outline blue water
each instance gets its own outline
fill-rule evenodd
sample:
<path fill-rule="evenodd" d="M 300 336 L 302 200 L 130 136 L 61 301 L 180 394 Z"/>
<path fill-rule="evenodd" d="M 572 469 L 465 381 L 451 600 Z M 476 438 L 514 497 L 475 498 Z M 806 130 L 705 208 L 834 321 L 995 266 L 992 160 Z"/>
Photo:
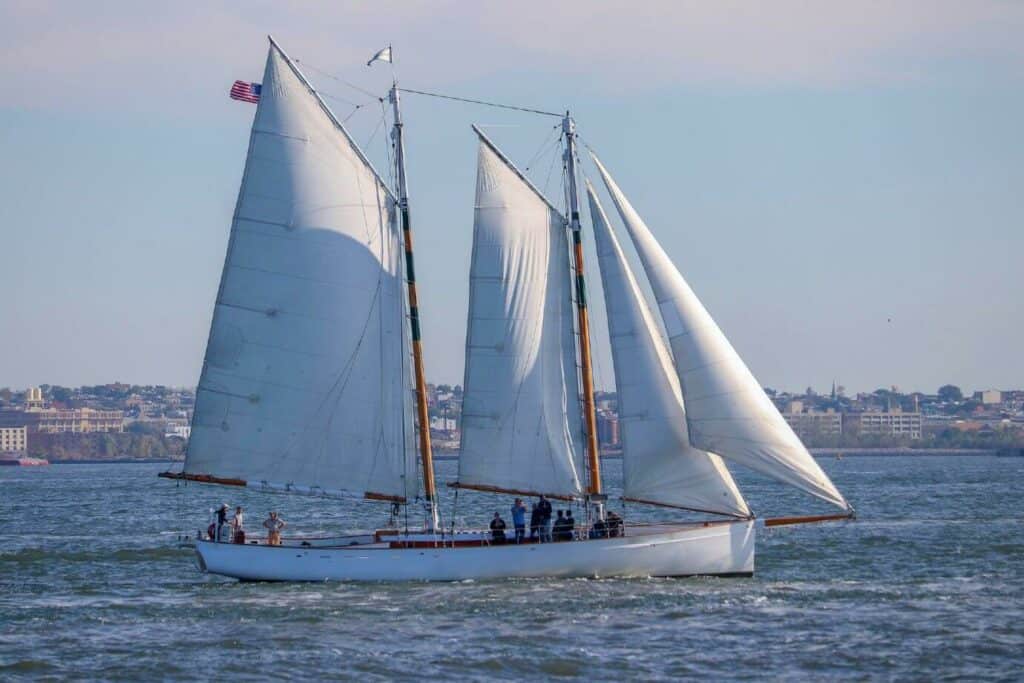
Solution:
<path fill-rule="evenodd" d="M 0 679 L 160 680 L 318 678 L 517 680 L 545 678 L 775 680 L 851 679 L 860 680 L 1023 680 L 1024 672 L 1024 458 L 900 456 L 823 460 L 822 464 L 860 512 L 857 522 L 760 530 L 755 579 L 535 580 L 448 584 L 245 584 L 198 573 L 189 551 L 176 548 L 176 536 L 205 525 L 207 509 L 222 502 L 247 506 L 251 526 L 274 506 L 295 530 L 313 533 L 377 527 L 386 517 L 386 505 L 324 501 L 192 485 L 184 488 L 154 477 L 160 464 L 62 465 L 36 469 L 0 468 Z M 762 515 L 818 511 L 812 500 L 752 476 L 737 477 L 751 505 Z M 468 521 L 483 521 L 494 508 L 508 509 L 508 498 L 462 493 L 458 515 Z M 606 480 L 613 490 L 621 472 L 619 461 L 605 460 Z M 629 507 L 626 520 L 664 516 L 668 513 Z M 441 462 L 439 481 L 453 480 L 455 463 Z"/>

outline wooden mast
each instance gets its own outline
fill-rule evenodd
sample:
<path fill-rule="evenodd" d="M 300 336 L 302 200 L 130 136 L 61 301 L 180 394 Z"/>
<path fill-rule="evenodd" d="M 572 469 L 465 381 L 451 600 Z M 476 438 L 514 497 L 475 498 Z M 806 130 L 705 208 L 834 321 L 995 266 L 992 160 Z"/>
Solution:
<path fill-rule="evenodd" d="M 590 347 L 589 320 L 587 306 L 579 205 L 576 181 L 576 155 L 575 122 L 567 111 L 563 121 L 563 129 L 566 139 L 565 161 L 568 178 L 569 224 L 572 232 L 574 264 L 576 272 L 576 289 L 583 402 L 584 419 L 586 432 L 585 436 L 589 475 L 588 487 L 587 491 L 589 495 L 601 494 L 602 490 L 597 436 L 591 351 Z"/>
<path fill-rule="evenodd" d="M 429 508 L 432 530 L 440 529 L 436 497 L 436 489 L 433 466 L 426 384 L 423 360 L 417 289 L 416 284 L 404 153 L 403 127 L 399 104 L 399 90 L 395 82 L 390 92 L 394 120 L 393 129 L 399 216 L 402 229 L 406 263 L 406 273 L 416 393 L 416 405 L 419 428 L 419 442 L 425 498 Z"/>

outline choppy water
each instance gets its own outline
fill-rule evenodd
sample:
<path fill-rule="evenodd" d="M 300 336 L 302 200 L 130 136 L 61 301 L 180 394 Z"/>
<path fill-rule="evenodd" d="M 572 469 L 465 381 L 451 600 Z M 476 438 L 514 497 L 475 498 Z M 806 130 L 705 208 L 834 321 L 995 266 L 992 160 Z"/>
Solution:
<path fill-rule="evenodd" d="M 857 523 L 760 530 L 755 579 L 537 580 L 449 584 L 244 584 L 199 574 L 188 551 L 174 548 L 176 534 L 203 526 L 207 508 L 223 501 L 248 507 L 251 527 L 273 505 L 293 526 L 311 532 L 375 527 L 386 511 L 375 504 L 352 505 L 197 486 L 180 487 L 155 477 L 160 465 L 67 465 L 36 469 L 0 468 L 0 681 L 22 678 L 149 680 L 315 678 L 454 678 L 475 680 L 568 677 L 619 679 L 689 678 L 740 679 L 1021 680 L 1024 676 L 1024 460 L 987 457 L 850 458 L 822 463 L 861 512 Z M 813 503 L 761 480 L 740 476 L 739 481 L 752 506 L 765 516 L 815 509 Z M 459 515 L 482 520 L 501 498 L 463 495 Z M 621 470 L 618 461 L 605 461 L 607 480 L 614 484 Z M 454 462 L 443 462 L 439 480 L 453 479 Z M 641 508 L 629 508 L 628 520 L 642 517 Z"/>

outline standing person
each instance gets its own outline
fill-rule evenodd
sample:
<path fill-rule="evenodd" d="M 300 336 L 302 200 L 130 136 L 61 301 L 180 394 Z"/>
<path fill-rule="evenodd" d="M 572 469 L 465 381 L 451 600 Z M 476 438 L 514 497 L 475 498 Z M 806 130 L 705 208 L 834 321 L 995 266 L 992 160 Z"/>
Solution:
<path fill-rule="evenodd" d="M 565 517 L 565 540 L 571 541 L 574 539 L 575 519 L 573 518 L 571 509 L 567 509 Z"/>
<path fill-rule="evenodd" d="M 521 498 L 516 498 L 512 507 L 511 511 L 515 532 L 515 544 L 521 544 L 525 537 L 526 513 L 526 507 Z"/>
<path fill-rule="evenodd" d="M 286 526 L 286 522 L 278 516 L 277 511 L 271 511 L 267 520 L 264 521 L 263 525 L 268 531 L 268 545 L 277 546 L 281 544 L 281 530 Z"/>
<path fill-rule="evenodd" d="M 242 506 L 237 506 L 235 510 L 235 514 L 231 522 L 233 533 L 233 543 L 245 543 L 244 522 L 244 518 Z"/>
<path fill-rule="evenodd" d="M 540 532 L 541 542 L 552 542 L 552 516 L 553 512 L 551 503 L 542 494 L 537 505 L 540 516 Z"/>
<path fill-rule="evenodd" d="M 216 512 L 216 533 L 215 540 L 219 543 L 222 539 L 222 529 L 227 523 L 227 514 L 229 507 L 227 503 L 223 503 L 221 507 Z"/>
<path fill-rule="evenodd" d="M 531 542 L 538 540 L 538 534 L 540 530 L 540 517 L 539 504 L 535 502 L 532 506 L 530 518 L 530 535 L 529 537 Z"/>
<path fill-rule="evenodd" d="M 506 524 L 500 516 L 499 512 L 495 511 L 494 516 L 490 524 L 491 534 L 493 544 L 504 544 L 506 540 L 505 534 Z"/>

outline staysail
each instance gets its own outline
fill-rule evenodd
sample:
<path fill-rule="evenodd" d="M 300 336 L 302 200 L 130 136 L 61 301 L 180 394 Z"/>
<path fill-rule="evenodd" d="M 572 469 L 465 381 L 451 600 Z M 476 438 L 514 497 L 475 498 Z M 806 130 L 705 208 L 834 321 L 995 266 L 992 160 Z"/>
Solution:
<path fill-rule="evenodd" d="M 474 128 L 480 137 L 472 254 L 458 485 L 467 488 L 564 496 L 581 496 L 583 474 L 581 412 L 579 400 L 568 245 L 565 218 L 515 168 L 482 132 Z"/>
<path fill-rule="evenodd" d="M 691 446 L 687 431 L 684 408 L 677 377 L 668 351 L 594 190 L 588 180 L 587 189 L 604 294 L 615 375 L 623 456 L 623 498 L 636 501 L 747 517 L 751 513 L 721 459 Z"/>
<path fill-rule="evenodd" d="M 411 413 L 400 236 L 393 220 L 393 197 L 367 160 L 288 57 L 272 40 L 199 384 L 184 475 L 191 478 L 323 494 L 354 492 L 370 498 L 405 500 L 417 491 L 414 430 Z"/>
<path fill-rule="evenodd" d="M 850 509 L 849 505 L 779 413 L 744 363 L 599 160 L 592 155 L 635 246 L 651 285 L 673 353 L 673 359 L 680 381 L 691 443 L 696 447 L 755 469 L 844 509 Z"/>

